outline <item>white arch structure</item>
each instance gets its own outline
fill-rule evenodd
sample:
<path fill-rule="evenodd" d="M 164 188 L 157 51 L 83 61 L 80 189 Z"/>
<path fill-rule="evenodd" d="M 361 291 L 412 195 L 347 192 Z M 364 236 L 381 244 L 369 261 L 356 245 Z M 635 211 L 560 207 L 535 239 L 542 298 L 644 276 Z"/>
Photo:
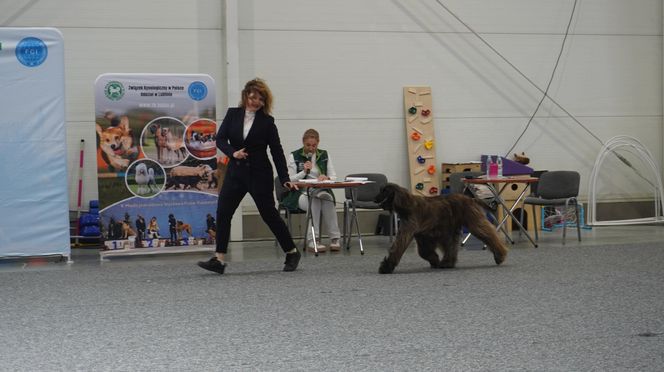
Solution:
<path fill-rule="evenodd" d="M 659 223 L 664 222 L 664 218 L 662 215 L 662 205 L 661 203 L 664 198 L 664 190 L 661 175 L 657 167 L 649 150 L 635 138 L 623 135 L 611 138 L 602 148 L 594 164 L 590 179 L 588 202 L 589 200 L 588 223 L 593 226 L 627 225 L 649 223 Z M 621 220 L 601 221 L 597 221 L 596 206 L 596 188 L 599 171 L 607 156 L 611 155 L 615 155 L 625 161 L 615 150 L 622 147 L 626 147 L 634 151 L 649 167 L 655 177 L 656 182 L 653 186 L 655 212 L 655 216 L 651 217 Z"/>

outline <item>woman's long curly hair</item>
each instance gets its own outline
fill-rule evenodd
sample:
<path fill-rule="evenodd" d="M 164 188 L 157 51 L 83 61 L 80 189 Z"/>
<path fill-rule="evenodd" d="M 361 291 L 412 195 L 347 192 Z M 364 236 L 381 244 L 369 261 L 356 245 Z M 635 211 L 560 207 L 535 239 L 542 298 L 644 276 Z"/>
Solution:
<path fill-rule="evenodd" d="M 246 109 L 248 98 L 250 93 L 254 92 L 260 95 L 264 99 L 264 104 L 261 110 L 266 114 L 269 115 L 271 114 L 273 102 L 273 97 L 270 89 L 264 80 L 259 78 L 255 78 L 247 82 L 242 92 L 242 97 L 239 106 Z"/>

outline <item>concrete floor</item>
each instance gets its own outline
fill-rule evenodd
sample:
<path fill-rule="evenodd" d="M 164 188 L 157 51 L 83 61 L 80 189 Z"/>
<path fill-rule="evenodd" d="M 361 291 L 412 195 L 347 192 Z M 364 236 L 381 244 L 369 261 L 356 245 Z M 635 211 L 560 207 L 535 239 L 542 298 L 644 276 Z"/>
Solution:
<path fill-rule="evenodd" d="M 503 266 L 494 266 L 491 255 L 472 240 L 460 254 L 456 270 L 433 270 L 410 249 L 393 275 L 378 275 L 378 265 L 390 244 L 386 236 L 365 236 L 365 255 L 360 255 L 356 240 L 349 252 L 304 255 L 296 273 L 282 273 L 283 253 L 270 241 L 231 243 L 227 273 L 222 276 L 199 269 L 194 262 L 209 257 L 209 253 L 116 257 L 101 262 L 96 249 L 74 249 L 71 264 L 41 259 L 0 261 L 0 299 L 1 369 L 14 371 L 55 370 L 396 370 L 535 370 L 660 371 L 664 362 L 664 226 L 621 226 L 582 230 L 582 242 L 576 242 L 575 230 L 569 230 L 565 247 L 561 243 L 561 230 L 543 233 L 537 250 L 525 239 L 517 240 Z"/>

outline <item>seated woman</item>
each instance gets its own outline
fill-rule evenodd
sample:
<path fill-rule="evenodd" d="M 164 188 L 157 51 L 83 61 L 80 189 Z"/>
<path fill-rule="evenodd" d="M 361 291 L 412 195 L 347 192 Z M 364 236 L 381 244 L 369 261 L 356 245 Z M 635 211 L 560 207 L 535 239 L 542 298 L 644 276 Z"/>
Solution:
<path fill-rule="evenodd" d="M 288 165 L 289 176 L 291 181 L 300 181 L 306 179 L 316 179 L 320 181 L 336 179 L 336 174 L 330 157 L 327 151 L 317 148 L 320 140 L 318 131 L 311 129 L 307 129 L 302 137 L 303 147 L 294 151 L 289 154 Z M 334 195 L 330 189 L 314 189 L 312 196 L 311 211 L 315 234 L 320 240 L 320 230 L 319 225 L 321 217 L 326 226 L 330 240 L 330 251 L 340 251 L 340 231 L 338 225 Z M 282 202 L 286 206 L 293 209 L 299 208 L 307 211 L 308 205 L 307 193 L 295 190 L 290 192 Z M 312 235 L 308 234 L 307 250 L 313 252 L 314 248 Z M 324 252 L 326 247 L 317 242 L 318 252 Z"/>
<path fill-rule="evenodd" d="M 153 216 L 150 221 L 148 225 L 148 238 L 151 239 L 158 239 L 159 237 L 159 225 L 158 225 L 156 217 Z"/>

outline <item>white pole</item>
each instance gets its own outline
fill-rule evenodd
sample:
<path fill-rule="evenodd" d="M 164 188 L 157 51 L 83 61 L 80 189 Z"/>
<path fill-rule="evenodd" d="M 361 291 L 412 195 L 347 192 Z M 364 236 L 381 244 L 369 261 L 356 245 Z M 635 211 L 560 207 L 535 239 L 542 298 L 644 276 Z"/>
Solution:
<path fill-rule="evenodd" d="M 238 0 L 224 0 L 224 13 L 225 27 L 223 27 L 225 34 L 225 54 L 226 62 L 225 66 L 226 78 L 226 107 L 235 107 L 239 101 L 240 95 L 239 62 L 239 39 Z M 231 225 L 231 240 L 236 241 L 243 239 L 243 226 L 242 222 L 243 218 L 242 210 L 240 205 L 239 212 L 234 214 Z M 220 113 L 222 117 L 225 115 L 225 110 Z"/>

